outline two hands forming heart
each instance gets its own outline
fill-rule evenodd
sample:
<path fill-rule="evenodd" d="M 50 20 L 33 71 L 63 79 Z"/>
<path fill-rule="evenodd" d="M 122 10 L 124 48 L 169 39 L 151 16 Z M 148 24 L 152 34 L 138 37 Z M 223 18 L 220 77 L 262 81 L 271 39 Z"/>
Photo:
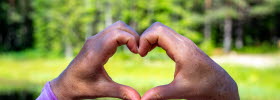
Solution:
<path fill-rule="evenodd" d="M 130 27 L 123 22 L 118 21 L 94 36 L 88 38 L 82 49 L 76 57 L 62 73 L 59 77 L 50 82 L 53 91 L 59 100 L 67 100 L 80 99 L 104 97 L 114 97 L 129 100 L 154 100 L 177 99 L 200 100 L 239 100 L 238 89 L 235 82 L 226 71 L 210 58 L 202 51 L 189 39 L 177 33 L 170 28 L 158 22 L 157 22 L 152 25 L 140 36 Z M 118 46 L 125 44 L 133 53 L 137 53 L 144 56 L 155 47 L 158 46 L 163 48 L 171 59 L 176 63 L 176 68 L 173 81 L 170 84 L 156 87 L 147 92 L 141 97 L 137 91 L 130 87 L 116 83 L 112 80 L 104 69 L 104 65 L 108 60 L 116 51 Z"/>

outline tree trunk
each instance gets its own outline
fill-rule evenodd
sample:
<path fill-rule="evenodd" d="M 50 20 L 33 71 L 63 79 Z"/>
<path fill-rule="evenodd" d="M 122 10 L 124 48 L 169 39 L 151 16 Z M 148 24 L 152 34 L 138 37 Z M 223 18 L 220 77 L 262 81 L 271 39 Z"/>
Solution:
<path fill-rule="evenodd" d="M 64 51 L 65 55 L 65 58 L 72 58 L 73 56 L 73 48 L 69 39 L 67 38 L 66 37 L 65 44 L 65 53 Z"/>
<path fill-rule="evenodd" d="M 154 16 L 154 7 L 153 6 L 155 5 L 155 1 L 154 0 L 150 0 L 149 3 L 151 5 L 148 5 L 148 14 L 150 17 L 151 15 L 153 19 Z"/>
<path fill-rule="evenodd" d="M 131 0 L 131 2 L 130 0 L 131 4 L 130 8 L 131 6 L 130 10 L 131 8 L 131 13 L 132 15 L 130 21 L 130 23 L 129 23 L 132 28 L 135 29 L 136 29 L 137 32 L 137 21 L 136 23 L 137 19 L 136 18 L 137 14 L 137 10 L 136 6 L 137 6 L 136 0 Z"/>
<path fill-rule="evenodd" d="M 85 36 L 85 40 L 93 34 L 93 29 L 91 28 L 93 28 L 92 24 L 93 24 L 92 20 L 90 23 L 89 21 L 86 25 L 86 31 Z M 90 0 L 84 0 L 84 3 L 86 4 L 84 4 L 86 8 L 86 9 L 90 9 L 91 5 L 91 4 Z"/>
<path fill-rule="evenodd" d="M 209 20 L 205 19 L 204 24 L 204 41 L 208 41 L 211 40 L 211 24 Z M 212 0 L 205 0 L 205 4 L 204 2 L 205 6 L 205 13 L 207 16 L 207 11 L 208 13 L 210 9 L 212 4 Z"/>
<path fill-rule="evenodd" d="M 242 20 L 239 20 L 238 23 L 236 34 L 237 35 L 235 43 L 235 45 L 237 49 L 241 49 L 243 46 L 243 24 Z"/>
<path fill-rule="evenodd" d="M 224 47 L 224 51 L 225 53 L 229 53 L 231 49 L 232 35 L 232 19 L 230 17 L 226 17 L 228 18 L 225 18 L 224 23 L 224 39 L 223 43 Z"/>
<path fill-rule="evenodd" d="M 112 24 L 112 16 L 111 5 L 109 1 L 108 0 L 105 4 L 106 9 L 105 14 L 105 27 L 106 27 Z"/>
<path fill-rule="evenodd" d="M 204 24 L 204 41 L 212 40 L 211 39 L 211 23 L 210 25 L 209 21 L 205 21 Z"/>

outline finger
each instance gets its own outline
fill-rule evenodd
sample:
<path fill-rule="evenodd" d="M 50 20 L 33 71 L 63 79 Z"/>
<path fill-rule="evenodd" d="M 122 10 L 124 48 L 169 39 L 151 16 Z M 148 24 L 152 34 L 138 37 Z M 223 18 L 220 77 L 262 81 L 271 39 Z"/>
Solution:
<path fill-rule="evenodd" d="M 118 28 L 120 29 L 127 32 L 136 37 L 137 41 L 139 41 L 140 37 L 139 35 L 133 28 L 121 21 L 124 25 L 121 25 L 125 27 L 122 27 Z"/>
<path fill-rule="evenodd" d="M 103 41 L 96 46 L 102 48 L 100 49 L 99 49 L 101 53 L 97 54 L 100 56 L 98 59 L 99 60 L 103 63 L 100 64 L 105 64 L 108 60 L 116 51 L 118 46 L 125 44 L 127 44 L 126 45 L 130 51 L 134 53 L 138 53 L 138 46 L 136 38 L 132 35 L 127 32 L 118 29 L 111 31 L 112 32 L 105 34 L 101 34 L 103 35 L 100 41 Z"/>
<path fill-rule="evenodd" d="M 115 45 L 119 45 L 117 46 L 121 45 L 126 44 L 130 51 L 134 53 L 138 53 L 137 38 L 125 31 L 117 30 L 116 30 L 111 33 L 114 34 L 115 34 Z"/>
<path fill-rule="evenodd" d="M 165 50 L 166 50 L 167 54 L 174 60 L 173 54 L 174 55 L 176 49 L 177 49 L 176 45 L 178 45 L 176 41 L 178 41 L 178 37 L 173 30 L 162 24 L 157 22 L 152 25 L 146 30 L 145 31 L 140 37 L 139 48 L 139 53 L 141 56 L 145 56 L 151 49 L 149 48 L 152 48 L 154 44 L 156 44 L 161 47 Z"/>
<path fill-rule="evenodd" d="M 185 90 L 179 87 L 172 83 L 171 84 L 159 86 L 154 88 L 150 90 L 144 94 L 141 100 L 159 100 L 174 99 L 187 99 L 185 98 L 189 96 L 187 94 L 186 91 L 188 90 Z M 185 92 L 182 92 L 183 91 Z"/>
<path fill-rule="evenodd" d="M 119 44 L 126 44 L 126 45 L 129 49 L 130 51 L 134 53 L 138 53 L 138 48 L 137 43 L 138 39 L 134 36 L 130 34 L 127 32 L 123 32 L 120 36 L 119 34 L 119 38 L 117 40 Z"/>
<path fill-rule="evenodd" d="M 81 97 L 83 99 L 88 99 L 106 97 L 111 97 L 118 98 L 126 100 L 140 100 L 141 97 L 140 96 L 138 92 L 134 89 L 128 86 L 127 86 L 120 84 L 117 83 L 113 81 L 105 70 L 103 65 L 103 67 L 100 68 L 99 73 L 96 77 L 92 77 L 95 78 L 94 82 L 90 82 L 90 83 L 85 85 L 83 84 L 79 85 L 84 88 L 80 89 L 83 90 L 79 93 L 83 93 Z"/>
<path fill-rule="evenodd" d="M 105 88 L 107 89 L 103 92 L 105 93 L 104 96 L 105 97 L 113 97 L 122 99 L 127 100 L 140 100 L 140 98 L 141 98 L 139 93 L 134 89 L 128 86 L 123 85 L 115 83 L 112 83 L 106 87 L 111 87 L 109 88 Z"/>
<path fill-rule="evenodd" d="M 152 47 L 148 40 L 145 38 L 141 39 L 140 40 L 140 44 L 138 53 L 143 57 L 146 56 L 151 47 Z"/>
<path fill-rule="evenodd" d="M 147 92 L 143 95 L 141 100 L 159 100 L 172 99 L 170 98 L 175 99 L 177 98 L 171 98 L 176 95 L 175 94 L 176 91 L 173 89 L 172 88 L 170 85 L 161 85 L 163 86 L 159 86 L 152 89 Z"/>
<path fill-rule="evenodd" d="M 136 37 L 137 41 L 139 41 L 139 36 L 137 32 L 132 28 L 122 21 L 118 21 L 114 23 L 108 27 L 104 30 L 104 33 L 109 32 L 116 29 L 119 29 L 123 31 L 127 32 L 132 35 Z"/>
<path fill-rule="evenodd" d="M 148 52 L 152 49 L 153 45 L 155 45 L 158 41 L 159 36 L 154 32 L 156 31 L 150 30 L 148 27 L 147 31 L 146 29 L 142 35 L 141 34 L 139 45 L 139 51 L 138 49 L 139 54 L 143 57 L 147 55 Z"/>

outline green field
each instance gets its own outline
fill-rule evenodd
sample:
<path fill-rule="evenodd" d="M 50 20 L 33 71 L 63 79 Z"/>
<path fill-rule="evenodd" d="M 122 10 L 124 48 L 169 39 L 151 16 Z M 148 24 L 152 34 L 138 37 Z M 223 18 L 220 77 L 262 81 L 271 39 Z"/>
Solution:
<path fill-rule="evenodd" d="M 105 66 L 107 71 L 112 78 L 114 80 L 119 83 L 130 86 L 134 88 L 142 95 L 148 90 L 156 86 L 160 85 L 167 84 L 172 81 L 173 77 L 173 73 L 175 69 L 174 64 L 164 53 L 158 53 L 154 52 L 149 54 L 147 57 L 143 58 L 137 55 L 127 52 L 122 53 L 118 52 L 111 58 Z M 21 57 L 5 55 L 0 55 L 0 94 L 7 94 L 12 93 L 16 91 L 28 91 L 34 93 L 34 97 L 38 96 L 40 92 L 43 85 L 47 82 L 58 76 L 71 60 L 72 59 L 54 58 L 47 58 L 39 57 L 37 58 Z M 237 83 L 239 88 L 239 93 L 242 100 L 280 100 L 280 95 L 278 95 L 280 92 L 280 66 L 273 66 L 266 68 L 253 68 L 238 64 L 228 63 L 221 65 L 234 79 Z"/>

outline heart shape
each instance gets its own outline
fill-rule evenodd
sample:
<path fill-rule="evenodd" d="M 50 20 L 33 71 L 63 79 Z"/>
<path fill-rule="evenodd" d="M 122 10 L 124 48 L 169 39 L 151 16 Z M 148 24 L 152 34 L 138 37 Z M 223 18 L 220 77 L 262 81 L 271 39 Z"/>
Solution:
<path fill-rule="evenodd" d="M 170 58 L 176 63 L 176 68 L 173 81 L 170 84 L 156 87 L 146 92 L 142 98 L 142 100 L 151 100 L 174 99 L 214 99 L 221 100 L 225 99 L 230 100 L 235 100 L 239 98 L 236 84 L 232 78 L 217 64 L 196 46 L 192 41 L 185 37 L 180 35 L 170 28 L 158 22 L 155 23 L 144 32 L 141 37 L 130 27 L 123 22 L 118 21 L 94 36 L 88 38 L 82 49 L 76 57 L 59 77 L 50 82 L 56 96 L 60 99 L 66 100 L 73 99 L 82 99 L 104 97 L 115 97 L 123 99 L 136 100 L 140 100 L 140 96 L 137 91 L 130 87 L 116 83 L 112 80 L 104 69 L 104 65 L 108 60 L 115 53 L 118 46 L 126 44 L 130 51 L 137 53 L 144 57 L 156 46 L 162 47 Z M 229 95 L 232 98 L 228 98 Z M 138 45 L 139 42 L 139 49 Z"/>

